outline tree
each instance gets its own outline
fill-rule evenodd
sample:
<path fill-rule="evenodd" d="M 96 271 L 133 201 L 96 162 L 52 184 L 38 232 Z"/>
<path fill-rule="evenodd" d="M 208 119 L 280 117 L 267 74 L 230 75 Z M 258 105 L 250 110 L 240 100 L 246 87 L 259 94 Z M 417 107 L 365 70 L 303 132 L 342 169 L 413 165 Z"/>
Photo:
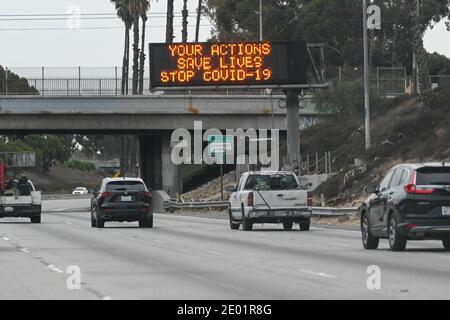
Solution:
<path fill-rule="evenodd" d="M 173 26 L 174 12 L 174 0 L 167 0 L 167 12 L 166 31 L 166 43 L 171 43 L 173 42 L 174 34 Z"/>
<path fill-rule="evenodd" d="M 139 33 L 139 27 L 140 15 L 142 11 L 143 3 L 145 1 L 139 0 L 128 0 L 129 2 L 128 8 L 130 14 L 132 18 L 133 28 L 133 56 L 132 89 L 132 94 L 137 96 L 138 92 L 139 72 L 139 61 L 140 51 L 139 44 L 140 40 Z"/>
<path fill-rule="evenodd" d="M 33 86 L 31 86 L 26 78 L 21 78 L 16 74 L 4 68 L 0 65 L 0 95 L 13 94 L 21 94 L 38 95 L 39 91 Z"/>
<path fill-rule="evenodd" d="M 145 41 L 146 23 L 148 19 L 147 14 L 148 9 L 149 10 L 150 6 L 150 2 L 147 0 L 143 0 L 142 3 L 140 15 L 142 20 L 142 27 L 141 46 L 140 57 L 139 78 L 139 94 L 143 95 L 144 85 L 145 61 L 145 48 L 146 46 Z"/>
<path fill-rule="evenodd" d="M 133 21 L 129 11 L 129 0 L 111 0 L 112 3 L 114 3 L 117 13 L 118 17 L 122 20 L 125 26 L 124 49 L 122 68 L 121 95 L 124 95 L 128 93 L 129 66 L 129 62 L 130 32 L 132 25 Z"/>
<path fill-rule="evenodd" d="M 67 147 L 64 142 L 60 137 L 52 135 L 29 135 L 24 138 L 24 142 L 38 152 L 42 159 L 42 168 L 47 171 L 49 170 L 55 160 L 62 163 L 66 161 L 70 158 L 71 154 L 70 148 Z"/>
<path fill-rule="evenodd" d="M 202 3 L 203 2 L 202 0 L 198 0 L 197 18 L 196 19 L 196 27 L 195 42 L 198 42 L 199 40 L 200 20 L 201 22 L 202 8 L 203 8 Z"/>
<path fill-rule="evenodd" d="M 188 36 L 188 15 L 187 4 L 187 0 L 183 0 L 182 22 L 182 42 L 185 43 L 187 42 Z"/>
<path fill-rule="evenodd" d="M 323 43 L 327 46 L 326 55 L 327 65 L 338 66 L 360 66 L 363 60 L 362 53 L 362 1 L 354 0 L 286 0 L 282 1 L 263 1 L 264 12 L 270 12 L 270 19 L 264 19 L 264 33 L 267 39 L 274 41 L 279 40 L 303 40 L 313 43 Z M 411 21 L 408 17 L 408 0 L 375 0 L 374 3 L 382 7 L 382 30 L 371 31 L 371 60 L 373 65 L 390 67 L 395 66 L 405 66 L 410 70 L 412 65 L 413 39 Z M 259 28 L 257 16 L 258 0 L 205 0 L 205 11 L 214 26 L 211 37 L 214 40 L 258 40 Z M 423 1 L 419 23 L 421 31 L 449 15 L 449 0 L 429 0 Z"/>

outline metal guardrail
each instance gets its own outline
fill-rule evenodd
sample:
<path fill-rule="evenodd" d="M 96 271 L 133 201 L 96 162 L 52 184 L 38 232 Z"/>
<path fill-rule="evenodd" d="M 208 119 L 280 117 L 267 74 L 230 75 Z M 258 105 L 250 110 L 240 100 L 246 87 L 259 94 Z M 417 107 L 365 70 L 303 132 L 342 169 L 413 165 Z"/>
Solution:
<path fill-rule="evenodd" d="M 164 202 L 164 207 L 166 211 L 173 211 L 181 209 L 225 209 L 229 207 L 228 201 L 199 202 L 177 202 L 172 200 Z M 342 208 L 320 207 L 312 207 L 312 216 L 331 217 L 336 217 L 350 215 L 355 215 L 359 212 L 359 208 L 354 207 Z"/>

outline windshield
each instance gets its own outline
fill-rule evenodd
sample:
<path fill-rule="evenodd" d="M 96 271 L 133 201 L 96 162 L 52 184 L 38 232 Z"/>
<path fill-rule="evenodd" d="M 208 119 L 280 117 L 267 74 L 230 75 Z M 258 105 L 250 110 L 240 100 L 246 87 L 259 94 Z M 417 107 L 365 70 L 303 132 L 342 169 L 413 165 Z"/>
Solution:
<path fill-rule="evenodd" d="M 261 190 L 294 190 L 299 188 L 299 185 L 294 175 L 253 175 L 248 178 L 246 183 L 245 190 L 252 190 L 256 189 Z"/>
<path fill-rule="evenodd" d="M 426 167 L 428 168 L 423 168 L 417 171 L 416 184 L 419 185 L 450 185 L 450 167 Z"/>
<path fill-rule="evenodd" d="M 109 182 L 106 187 L 106 191 L 110 192 L 113 191 L 121 191 L 136 192 L 140 192 L 145 191 L 145 187 L 143 183 L 138 181 L 128 181 L 124 180 L 126 181 L 117 181 Z"/>

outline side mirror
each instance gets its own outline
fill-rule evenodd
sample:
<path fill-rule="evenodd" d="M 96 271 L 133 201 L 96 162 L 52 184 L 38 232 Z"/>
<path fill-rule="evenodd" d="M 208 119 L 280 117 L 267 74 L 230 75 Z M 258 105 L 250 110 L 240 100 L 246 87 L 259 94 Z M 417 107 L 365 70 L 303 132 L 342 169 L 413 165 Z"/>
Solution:
<path fill-rule="evenodd" d="M 373 194 L 378 193 L 378 191 L 376 187 L 371 186 L 367 186 L 366 188 L 365 186 L 365 192 L 369 194 Z"/>
<path fill-rule="evenodd" d="M 226 191 L 230 193 L 236 192 L 237 190 L 238 189 L 234 186 L 227 186 L 226 188 L 225 186 L 225 191 Z"/>
<path fill-rule="evenodd" d="M 309 190 L 312 186 L 314 184 L 311 183 L 309 183 L 305 186 L 306 190 Z"/>

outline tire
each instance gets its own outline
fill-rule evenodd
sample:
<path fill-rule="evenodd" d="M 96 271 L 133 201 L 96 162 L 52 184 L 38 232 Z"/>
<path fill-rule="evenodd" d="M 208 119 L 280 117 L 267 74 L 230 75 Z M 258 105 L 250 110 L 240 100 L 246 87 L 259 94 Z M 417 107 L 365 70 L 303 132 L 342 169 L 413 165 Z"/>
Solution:
<path fill-rule="evenodd" d="M 242 207 L 242 226 L 244 231 L 252 231 L 253 225 L 253 224 L 249 219 L 245 217 L 244 212 L 244 207 Z"/>
<path fill-rule="evenodd" d="M 407 241 L 406 237 L 403 236 L 398 232 L 397 223 L 394 213 L 392 216 L 390 217 L 388 231 L 390 249 L 393 251 L 398 252 L 404 251 L 406 247 Z"/>
<path fill-rule="evenodd" d="M 443 243 L 444 248 L 448 251 L 450 251 L 450 239 L 446 239 L 448 240 L 444 240 L 442 241 Z"/>
<path fill-rule="evenodd" d="M 374 250 L 378 249 L 379 243 L 379 238 L 373 236 L 370 231 L 370 220 L 367 212 L 362 216 L 361 223 L 361 227 L 362 241 L 364 249 L 369 250 Z"/>
<path fill-rule="evenodd" d="M 240 224 L 235 222 L 235 221 L 232 216 L 231 210 L 229 210 L 230 227 L 233 230 L 238 230 L 240 228 Z"/>
<path fill-rule="evenodd" d="M 97 222 L 96 227 L 100 229 L 104 228 L 105 224 L 105 221 L 103 219 L 99 218 L 95 221 Z"/>
<path fill-rule="evenodd" d="M 93 217 L 91 214 L 91 227 L 94 228 L 97 226 L 97 222 Z"/>
<path fill-rule="evenodd" d="M 153 226 L 153 216 L 150 218 L 139 220 L 139 227 L 142 228 L 152 228 Z"/>
<path fill-rule="evenodd" d="M 39 213 L 39 215 L 31 217 L 31 219 L 30 217 L 31 223 L 36 224 L 40 224 L 41 222 L 41 216 Z"/>
<path fill-rule="evenodd" d="M 300 227 L 300 231 L 304 231 L 306 232 L 310 230 L 310 226 L 311 222 L 310 220 L 306 221 L 302 221 L 299 223 Z"/>
<path fill-rule="evenodd" d="M 283 221 L 283 227 L 285 231 L 291 231 L 293 227 L 293 222 L 291 221 Z"/>

